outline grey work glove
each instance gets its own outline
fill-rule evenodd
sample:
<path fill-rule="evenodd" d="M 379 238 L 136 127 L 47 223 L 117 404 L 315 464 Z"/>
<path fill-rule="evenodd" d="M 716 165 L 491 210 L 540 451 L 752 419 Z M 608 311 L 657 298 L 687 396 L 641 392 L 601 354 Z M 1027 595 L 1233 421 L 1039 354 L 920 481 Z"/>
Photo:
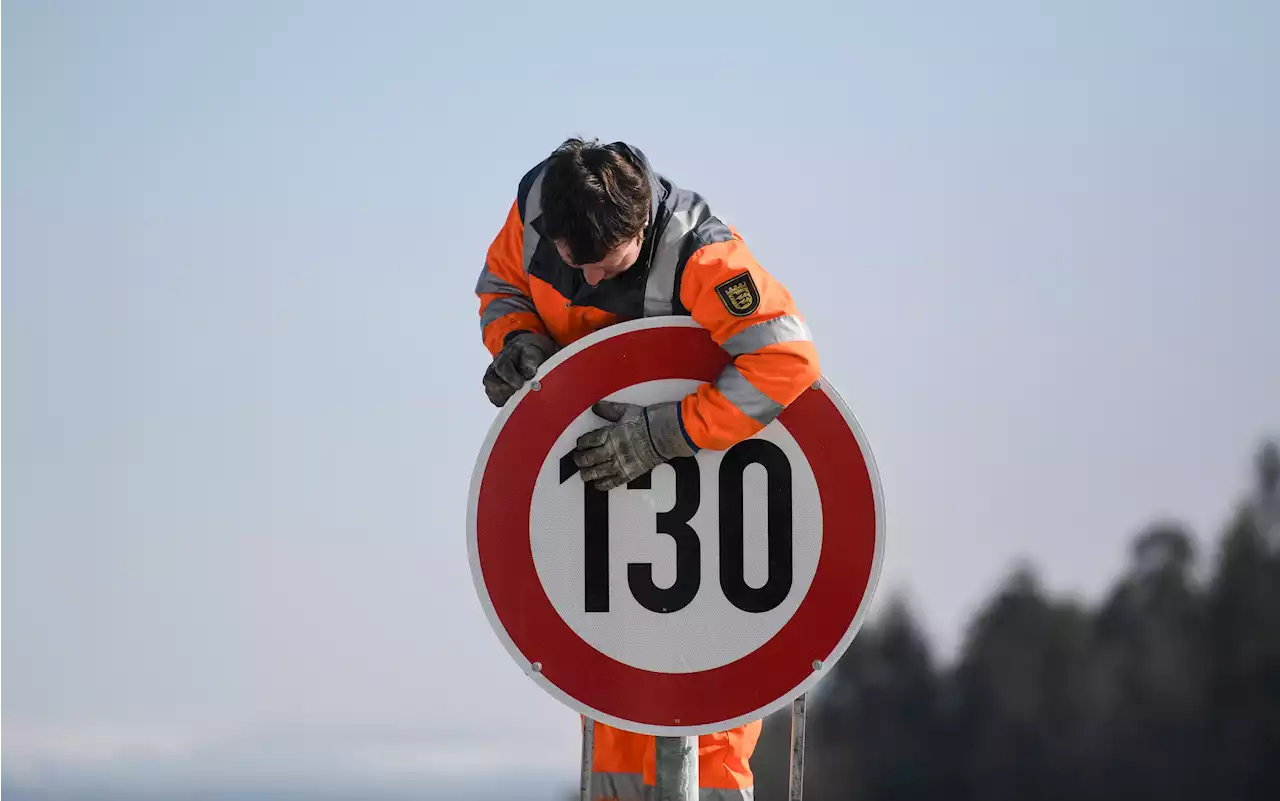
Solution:
<path fill-rule="evenodd" d="M 558 350 L 555 344 L 549 337 L 539 333 L 523 331 L 509 337 L 486 371 L 483 381 L 486 394 L 492 404 L 500 408 L 530 379 L 535 375 L 539 366 Z"/>
<path fill-rule="evenodd" d="M 624 485 L 649 472 L 655 467 L 675 458 L 693 456 L 695 452 L 686 438 L 678 418 L 678 402 L 667 402 L 646 406 L 602 400 L 591 407 L 597 415 L 614 424 L 588 432 L 578 438 L 573 459 L 579 468 L 584 482 L 593 482 L 596 489 L 606 491 Z"/>

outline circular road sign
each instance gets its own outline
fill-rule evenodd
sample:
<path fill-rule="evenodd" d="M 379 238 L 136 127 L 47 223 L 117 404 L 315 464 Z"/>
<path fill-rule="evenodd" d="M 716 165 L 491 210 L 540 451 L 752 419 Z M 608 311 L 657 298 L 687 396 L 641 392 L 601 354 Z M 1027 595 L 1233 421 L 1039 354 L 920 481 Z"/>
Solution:
<path fill-rule="evenodd" d="M 690 317 L 657 317 L 609 326 L 561 350 L 498 412 L 473 471 L 468 508 L 468 548 L 474 586 L 493 629 L 519 666 L 544 690 L 581 714 L 619 728 L 653 735 L 691 735 L 722 731 L 765 716 L 811 688 L 847 648 L 867 613 L 883 559 L 885 528 L 881 485 L 869 447 L 852 413 L 824 378 L 806 391 L 761 432 L 724 451 L 705 451 L 661 466 L 627 486 L 603 493 L 585 485 L 570 458 L 578 435 L 607 424 L 589 408 L 601 398 L 643 404 L 680 398 L 717 376 L 731 358 Z"/>

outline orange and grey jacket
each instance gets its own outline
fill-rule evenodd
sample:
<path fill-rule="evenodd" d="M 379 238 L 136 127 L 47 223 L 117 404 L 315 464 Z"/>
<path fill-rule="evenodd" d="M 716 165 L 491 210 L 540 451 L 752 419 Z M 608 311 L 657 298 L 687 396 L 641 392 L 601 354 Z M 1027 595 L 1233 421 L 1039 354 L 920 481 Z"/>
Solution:
<path fill-rule="evenodd" d="M 490 246 L 476 287 L 483 342 L 495 357 L 508 336 L 521 330 L 545 333 L 562 347 L 608 325 L 645 316 L 691 315 L 733 359 L 713 383 L 703 385 L 679 404 L 685 434 L 696 448 L 723 450 L 761 430 L 820 376 L 818 356 L 807 327 L 787 289 L 759 265 L 738 233 L 714 216 L 703 197 L 654 172 L 642 152 L 621 142 L 610 146 L 629 156 L 645 171 L 653 191 L 649 225 L 639 258 L 629 270 L 592 288 L 579 270 L 565 264 L 553 244 L 545 239 L 540 222 L 543 161 L 523 176 L 503 227 Z"/>

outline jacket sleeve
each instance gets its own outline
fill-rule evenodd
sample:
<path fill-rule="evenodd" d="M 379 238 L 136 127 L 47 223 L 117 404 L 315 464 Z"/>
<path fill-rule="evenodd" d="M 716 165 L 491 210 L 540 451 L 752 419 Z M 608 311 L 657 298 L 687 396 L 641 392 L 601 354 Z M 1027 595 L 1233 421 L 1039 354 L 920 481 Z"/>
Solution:
<path fill-rule="evenodd" d="M 693 252 L 682 271 L 680 302 L 733 358 L 714 383 L 704 385 L 682 400 L 680 411 L 685 433 L 695 447 L 722 451 L 760 431 L 821 376 L 818 355 L 807 326 L 787 289 L 757 263 L 738 233 L 731 228 L 731 240 L 704 245 Z"/>
<path fill-rule="evenodd" d="M 523 330 L 546 334 L 547 329 L 537 312 L 530 290 L 528 278 L 523 269 L 523 224 L 517 202 L 513 201 L 504 224 L 487 251 L 485 264 L 474 289 L 478 298 L 482 340 L 491 355 L 496 356 L 503 346 L 504 340 L 510 333 Z"/>

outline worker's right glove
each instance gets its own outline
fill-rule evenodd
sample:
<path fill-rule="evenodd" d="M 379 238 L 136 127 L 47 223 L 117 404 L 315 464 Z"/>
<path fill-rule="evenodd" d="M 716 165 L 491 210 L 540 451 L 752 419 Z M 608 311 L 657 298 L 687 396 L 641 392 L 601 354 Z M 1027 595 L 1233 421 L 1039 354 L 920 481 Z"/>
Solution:
<path fill-rule="evenodd" d="M 601 400 L 592 406 L 592 412 L 613 424 L 584 433 L 577 440 L 573 458 L 585 483 L 591 483 L 595 489 L 606 492 L 647 474 L 655 467 L 676 458 L 693 456 L 696 452 L 685 434 L 679 416 L 679 401 L 659 403 L 647 406 Z"/>
<path fill-rule="evenodd" d="M 539 366 L 557 350 L 555 343 L 547 336 L 536 332 L 520 331 L 508 336 L 503 347 L 486 371 L 483 381 L 486 394 L 492 404 L 500 408 L 530 379 L 535 375 Z"/>

